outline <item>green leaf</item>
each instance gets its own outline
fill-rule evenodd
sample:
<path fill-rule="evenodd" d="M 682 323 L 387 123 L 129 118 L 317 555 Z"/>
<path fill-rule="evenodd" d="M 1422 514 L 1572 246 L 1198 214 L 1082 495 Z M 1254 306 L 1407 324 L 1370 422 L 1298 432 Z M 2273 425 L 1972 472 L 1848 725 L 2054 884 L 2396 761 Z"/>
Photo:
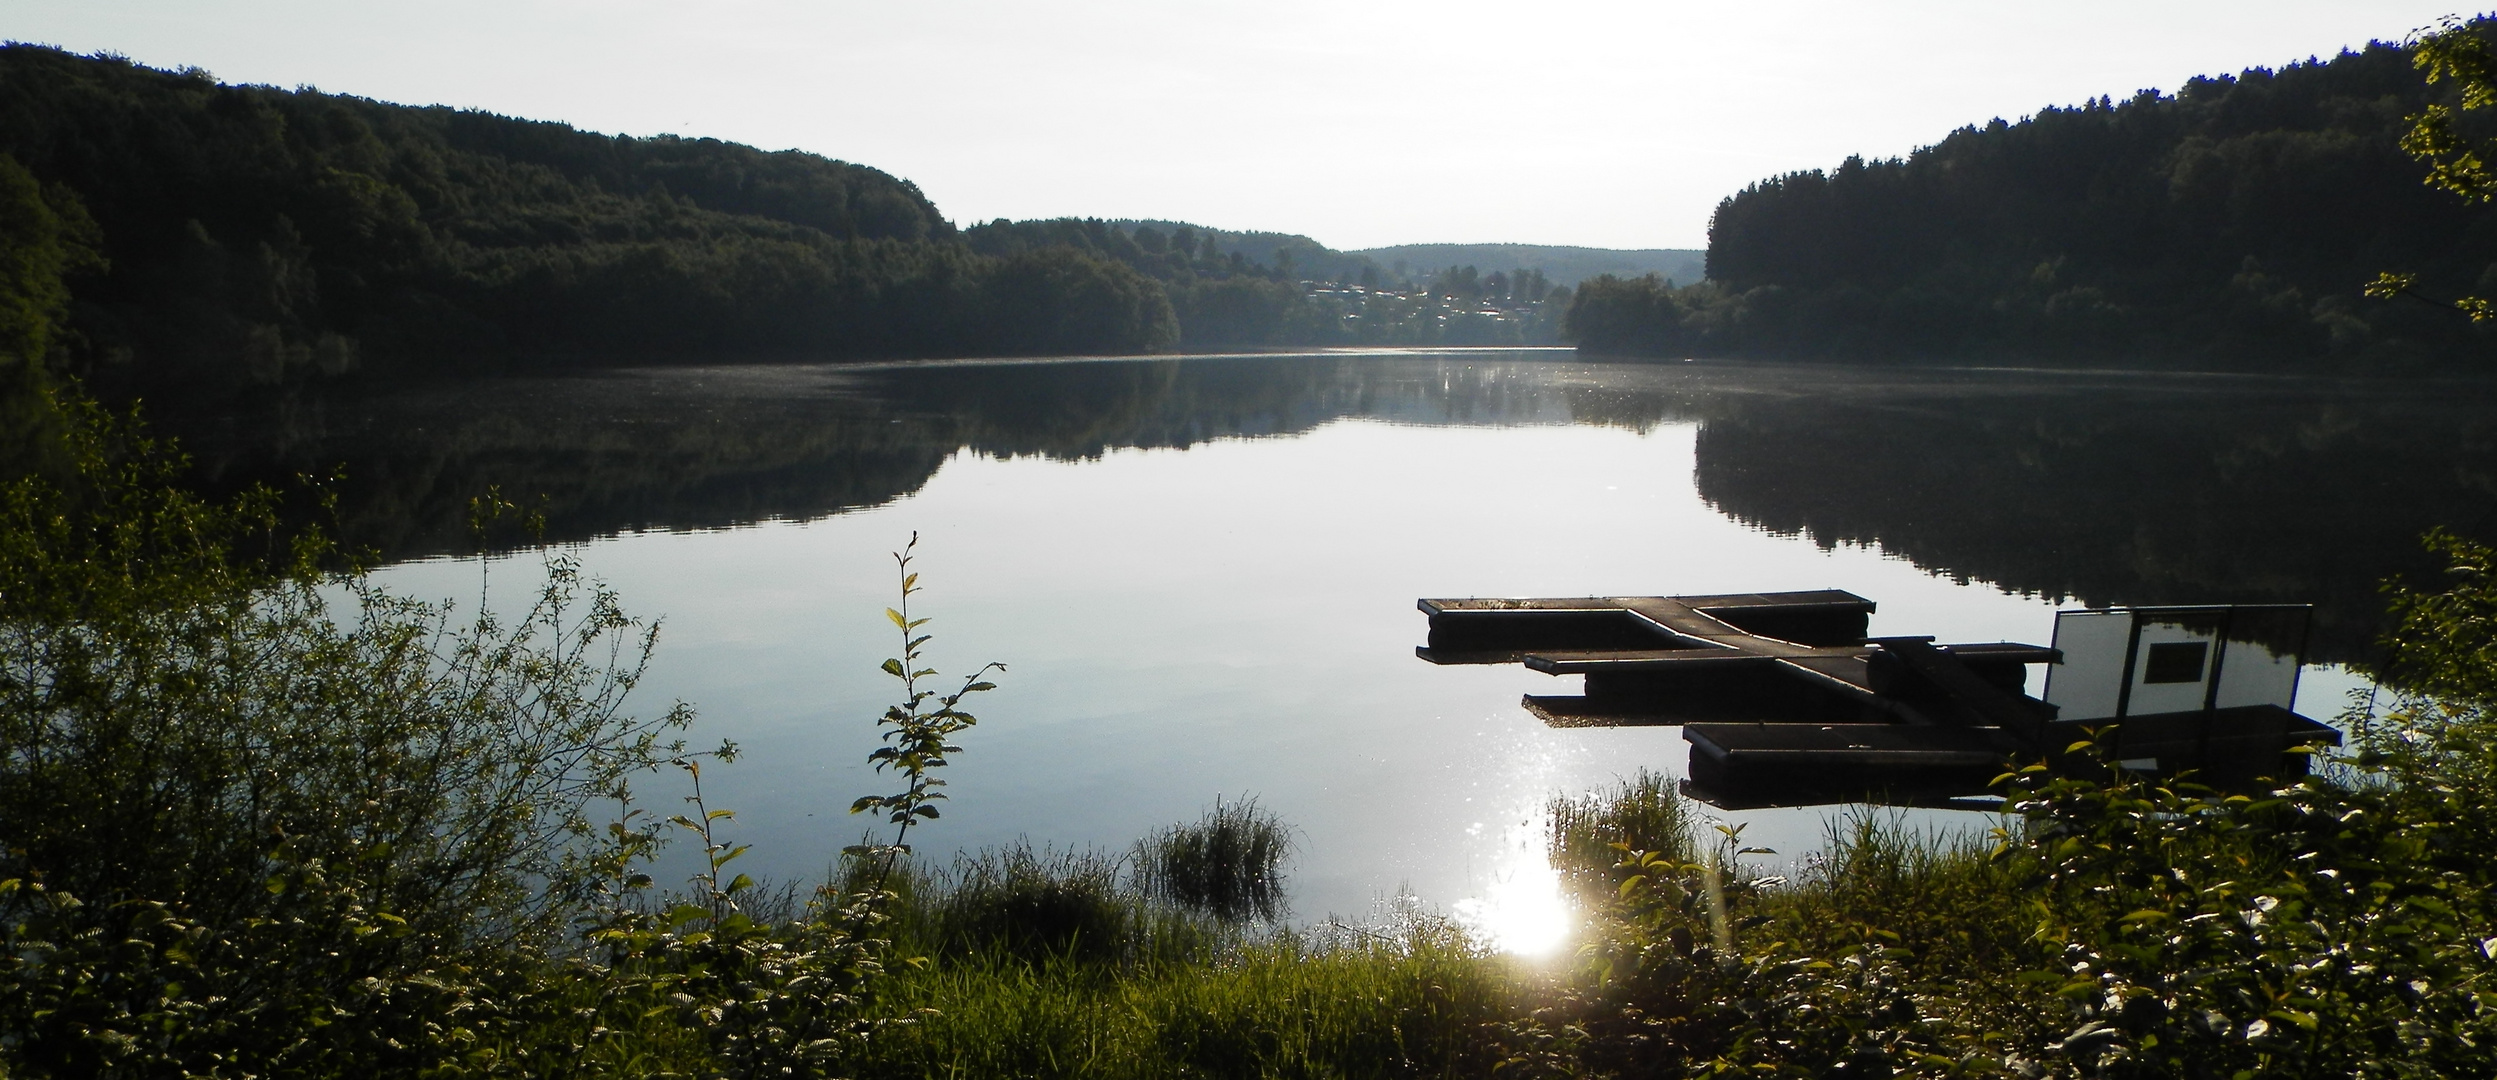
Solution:
<path fill-rule="evenodd" d="M 892 623 L 901 628 L 907 629 L 910 625 L 903 614 L 894 608 L 886 608 L 885 612 Z"/>

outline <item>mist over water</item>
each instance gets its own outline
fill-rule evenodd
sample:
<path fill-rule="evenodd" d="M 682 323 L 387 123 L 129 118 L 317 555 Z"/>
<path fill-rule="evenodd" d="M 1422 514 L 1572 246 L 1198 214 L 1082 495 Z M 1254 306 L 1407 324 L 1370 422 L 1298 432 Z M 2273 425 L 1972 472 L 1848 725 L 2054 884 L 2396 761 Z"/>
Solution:
<path fill-rule="evenodd" d="M 915 839 L 936 853 L 1017 839 L 1118 847 L 1226 797 L 1253 795 L 1302 831 L 1292 890 L 1298 916 L 1357 915 L 1402 889 L 1530 947 L 1552 896 L 1540 859 L 1542 803 L 1647 768 L 1682 770 L 1678 728 L 1548 730 L 1517 706 L 1519 694 L 1573 691 L 1574 685 L 1513 667 L 1437 668 L 1417 660 L 1420 596 L 1666 594 L 1842 587 L 1880 602 L 1873 633 L 2045 642 L 2057 604 L 2298 601 L 2319 603 L 2314 657 L 2362 658 L 2383 576 L 2425 567 L 2415 537 L 2432 524 L 2497 536 L 2497 415 L 2477 388 L 2234 377 L 1587 363 L 1568 352 L 1462 352 L 846 367 L 722 367 L 621 372 L 341 399 L 189 434 L 208 471 L 231 480 L 344 461 L 353 480 L 341 524 L 399 560 L 381 579 L 414 595 L 474 595 L 478 568 L 461 551 L 463 501 L 490 483 L 546 502 L 552 535 L 665 630 L 644 706 L 684 697 L 703 712 L 693 741 L 737 740 L 749 756 L 705 776 L 713 806 L 733 806 L 749 873 L 810 878 L 863 828 L 848 801 L 884 784 L 862 765 L 890 687 L 875 665 L 891 654 L 892 551 L 917 530 L 936 662 L 949 671 L 1008 662 L 954 768 L 946 817 Z M 1832 809 L 1723 814 L 1783 860 L 1815 849 Z M 2341 678 L 2310 678 L 2302 711 L 2329 716 Z M 497 582 L 526 584 L 526 556 L 495 564 Z M 1984 827 L 1982 815 L 1923 814 L 1940 827 Z"/>

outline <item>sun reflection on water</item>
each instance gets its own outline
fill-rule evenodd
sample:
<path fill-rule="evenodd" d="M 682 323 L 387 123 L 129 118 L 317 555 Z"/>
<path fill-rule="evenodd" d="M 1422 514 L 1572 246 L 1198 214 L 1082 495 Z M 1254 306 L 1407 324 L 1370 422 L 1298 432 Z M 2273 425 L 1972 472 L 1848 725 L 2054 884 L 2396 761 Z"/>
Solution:
<path fill-rule="evenodd" d="M 1486 887 L 1483 897 L 1461 900 L 1453 906 L 1457 921 L 1496 950 L 1526 957 L 1549 956 L 1568 941 L 1577 915 L 1563 894 L 1560 878 L 1538 851 L 1519 861 Z"/>
<path fill-rule="evenodd" d="M 1510 764 L 1512 788 L 1485 801 L 1508 812 L 1487 814 L 1465 831 L 1479 842 L 1488 830 L 1497 839 L 1489 851 L 1476 847 L 1475 860 L 1489 855 L 1488 875 L 1476 869 L 1474 894 L 1450 905 L 1454 922 L 1487 948 L 1520 957 L 1535 958 L 1554 956 L 1575 936 L 1581 917 L 1547 851 L 1550 823 L 1549 799 L 1567 772 L 1573 744 L 1555 740 L 1547 729 L 1537 728 L 1514 739 L 1501 756 Z"/>

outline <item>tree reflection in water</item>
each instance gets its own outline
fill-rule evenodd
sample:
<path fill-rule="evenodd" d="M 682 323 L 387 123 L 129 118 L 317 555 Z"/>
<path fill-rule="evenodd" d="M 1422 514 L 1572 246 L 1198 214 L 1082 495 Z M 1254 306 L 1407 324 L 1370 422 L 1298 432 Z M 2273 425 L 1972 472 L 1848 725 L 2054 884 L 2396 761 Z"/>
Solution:
<path fill-rule="evenodd" d="M 393 559 L 463 550 L 466 500 L 489 485 L 545 502 L 552 539 L 810 518 L 888 502 L 917 490 L 952 453 L 1087 460 L 1114 449 L 1294 435 L 1349 416 L 1423 425 L 1698 424 L 1697 490 L 1718 511 L 1764 529 L 1833 544 L 1874 544 L 1938 574 L 2091 603 L 2316 602 L 2315 661 L 2360 657 L 2375 631 L 2378 583 L 2389 574 L 2430 570 L 2416 537 L 2440 523 L 2467 535 L 2497 536 L 2497 417 L 2490 388 L 2474 384 L 2141 374 L 1586 362 L 1565 351 L 1482 351 L 867 366 L 797 365 L 651 369 L 388 389 L 296 402 L 255 415 L 162 420 L 198 456 L 203 477 L 220 486 L 344 467 L 341 528 Z"/>

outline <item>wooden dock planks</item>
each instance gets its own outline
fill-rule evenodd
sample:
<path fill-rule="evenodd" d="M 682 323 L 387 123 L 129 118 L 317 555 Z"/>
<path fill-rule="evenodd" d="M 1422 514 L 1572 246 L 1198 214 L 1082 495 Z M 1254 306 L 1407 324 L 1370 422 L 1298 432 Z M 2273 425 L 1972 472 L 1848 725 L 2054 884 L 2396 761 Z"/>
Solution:
<path fill-rule="evenodd" d="M 2046 761 L 2064 773 L 2106 768 L 2095 755 L 2066 753 L 2086 725 L 2055 720 L 2055 707 L 2027 695 L 2027 665 L 2064 662 L 2058 649 L 2010 642 L 1936 644 L 1931 637 L 1866 637 L 1873 602 L 1838 589 L 1788 593 L 1504 599 L 1423 599 L 1416 605 L 1431 618 L 1430 642 L 1416 653 L 1436 663 L 1517 663 L 1546 674 L 1584 676 L 1584 695 L 1526 696 L 1524 707 L 1552 726 L 1679 725 L 1692 749 L 1687 791 L 1723 807 L 1868 800 L 1944 805 L 1982 792 L 2015 756 Z M 2304 771 L 2303 745 L 2338 742 L 2338 732 L 2275 705 L 2127 717 L 2112 744 L 2117 767 L 2169 774 L 2189 770 L 2232 785 Z"/>

